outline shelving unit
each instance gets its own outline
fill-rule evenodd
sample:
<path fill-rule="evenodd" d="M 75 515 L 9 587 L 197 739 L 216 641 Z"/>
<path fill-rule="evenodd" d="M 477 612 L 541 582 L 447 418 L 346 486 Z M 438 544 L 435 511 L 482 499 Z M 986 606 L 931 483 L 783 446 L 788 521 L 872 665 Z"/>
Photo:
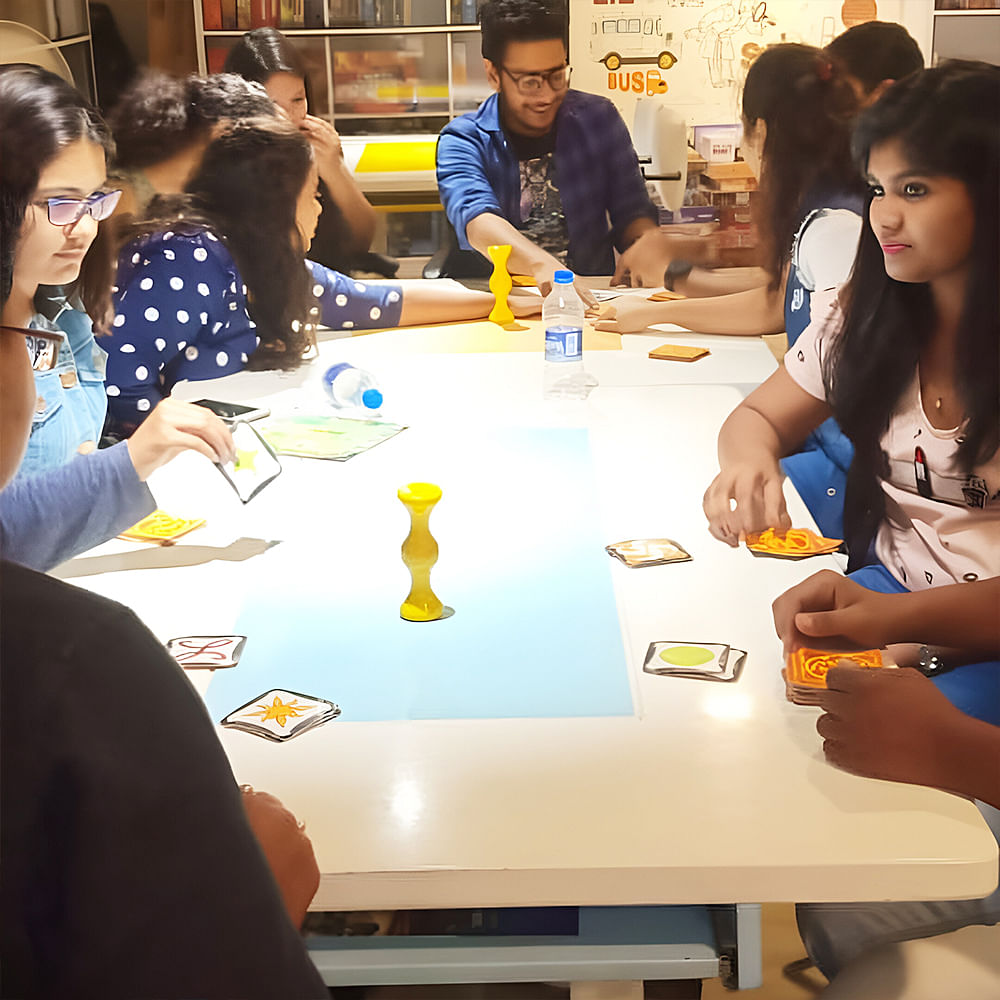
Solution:
<path fill-rule="evenodd" d="M 949 58 L 978 59 L 996 64 L 1000 62 L 1000 0 L 935 0 L 932 16 L 932 49 L 934 62 Z"/>
<path fill-rule="evenodd" d="M 62 58 L 72 74 L 73 81 L 80 90 L 93 100 L 96 96 L 94 67 L 91 40 L 88 0 L 0 0 L 0 59 L 5 62 L 19 61 L 34 62 L 62 75 L 65 71 L 58 57 Z M 37 40 L 31 37 L 31 33 L 18 31 L 18 24 L 33 29 L 45 38 Z M 4 29 L 4 22 L 15 22 L 14 26 Z"/>
<path fill-rule="evenodd" d="M 476 108 L 490 92 L 480 57 L 479 27 L 475 22 L 475 4 L 464 0 L 310 0 L 309 4 L 283 2 L 282 11 L 294 12 L 275 25 L 296 44 L 308 67 L 311 112 L 332 121 L 342 136 L 436 135 L 449 119 Z M 216 0 L 193 0 L 200 72 L 219 71 L 229 47 L 249 28 L 205 29 L 205 13 L 217 6 Z"/>
<path fill-rule="evenodd" d="M 443 241 L 445 226 L 434 173 L 434 150 L 438 133 L 450 119 L 475 109 L 491 92 L 482 63 L 475 0 L 281 0 L 282 18 L 272 18 L 272 24 L 292 40 L 307 64 L 310 112 L 332 122 L 341 136 L 345 159 L 378 214 L 373 248 L 399 258 L 430 256 Z M 220 71 L 228 48 L 250 28 L 205 29 L 205 12 L 218 9 L 220 0 L 193 0 L 199 65 L 201 73 Z M 272 0 L 253 0 L 249 11 L 276 11 Z M 233 10 L 232 0 L 221 0 L 222 10 Z"/>

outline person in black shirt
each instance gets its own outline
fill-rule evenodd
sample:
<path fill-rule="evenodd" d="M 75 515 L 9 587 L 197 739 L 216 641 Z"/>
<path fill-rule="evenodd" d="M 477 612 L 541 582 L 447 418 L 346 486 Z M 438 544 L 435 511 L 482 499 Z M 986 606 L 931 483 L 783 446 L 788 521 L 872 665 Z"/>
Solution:
<path fill-rule="evenodd" d="M 0 856 L 4 860 L 0 893 L 1 996 L 15 998 L 252 998 L 286 1000 L 328 997 L 290 916 L 299 922 L 319 882 L 310 842 L 289 812 L 269 796 L 241 795 L 203 704 L 174 659 L 127 608 L 8 562 L 0 562 Z M 30 332 L 0 325 L 0 488 L 9 481 L 24 455 L 35 405 Z M 0 306 L 10 296 L 15 252 L 39 181 L 28 155 L 21 155 L 19 172 L 5 176 L 0 195 Z M 37 113 L 57 117 L 63 109 L 46 105 Z"/>

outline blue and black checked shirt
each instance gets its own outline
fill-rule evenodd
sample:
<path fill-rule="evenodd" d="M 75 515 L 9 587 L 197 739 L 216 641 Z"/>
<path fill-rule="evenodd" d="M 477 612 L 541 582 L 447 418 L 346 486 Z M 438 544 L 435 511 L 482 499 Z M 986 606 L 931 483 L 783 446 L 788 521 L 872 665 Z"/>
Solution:
<path fill-rule="evenodd" d="M 638 217 L 657 221 L 657 213 L 648 196 L 628 130 L 614 105 L 605 98 L 569 89 L 557 113 L 554 167 L 566 222 L 569 246 L 567 264 L 576 274 L 607 275 L 614 273 L 613 245 L 621 249 L 623 230 Z M 517 156 L 503 132 L 499 116 L 498 95 L 492 95 L 475 111 L 452 120 L 442 131 L 437 145 L 437 178 L 441 201 L 463 249 L 470 249 L 465 235 L 468 222 L 486 211 L 501 216 L 520 229 L 520 180 Z"/>

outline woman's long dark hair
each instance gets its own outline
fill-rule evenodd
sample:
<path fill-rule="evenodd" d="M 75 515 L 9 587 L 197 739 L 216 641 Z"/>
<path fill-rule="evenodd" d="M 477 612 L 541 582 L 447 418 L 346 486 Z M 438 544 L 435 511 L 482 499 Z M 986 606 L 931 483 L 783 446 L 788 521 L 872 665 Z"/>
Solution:
<path fill-rule="evenodd" d="M 976 210 L 968 283 L 957 336 L 956 385 L 968 419 L 956 455 L 967 470 L 990 459 L 1000 445 L 1000 299 L 997 292 L 1000 269 L 1000 66 L 956 60 L 898 81 L 858 120 L 854 138 L 854 153 L 862 174 L 867 172 L 869 154 L 874 146 L 896 140 L 913 171 L 957 179 L 964 184 Z M 935 332 L 936 317 L 929 284 L 898 282 L 887 275 L 881 245 L 870 225 L 865 225 L 853 274 L 841 297 L 844 308 L 843 329 L 827 361 L 824 375 L 835 415 L 856 449 L 848 477 L 844 522 L 853 562 L 863 558 L 885 513 L 884 497 L 876 477 L 886 473 L 880 442 L 901 397 L 916 376 L 919 356 Z"/>
<path fill-rule="evenodd" d="M 839 64 L 823 51 L 807 45 L 788 43 L 769 46 L 750 66 L 742 95 L 742 113 L 745 130 L 752 130 L 759 119 L 765 121 L 767 127 L 755 216 L 763 250 L 763 264 L 770 276 L 770 287 L 776 290 L 780 283 L 801 218 L 804 200 L 810 195 L 841 195 L 864 190 L 850 157 L 850 126 L 857 109 L 857 99 Z"/>
<path fill-rule="evenodd" d="M 112 156 L 113 144 L 109 130 L 97 110 L 71 85 L 55 74 L 31 64 L 0 65 L 0 300 L 6 301 L 11 289 L 16 259 L 16 250 L 27 210 L 42 171 L 64 148 L 83 138 L 103 148 L 107 161 Z M 109 316 L 112 262 L 111 247 L 102 224 L 82 264 L 77 286 L 85 307 L 99 329 Z"/>
<path fill-rule="evenodd" d="M 224 72 L 238 74 L 244 78 L 265 85 L 268 78 L 275 73 L 287 73 L 306 80 L 307 76 L 305 61 L 293 44 L 277 29 L 269 27 L 261 27 L 245 33 L 228 51 L 224 65 Z"/>
<path fill-rule="evenodd" d="M 188 182 L 185 196 L 156 197 L 150 204 L 146 218 L 131 226 L 125 234 L 126 242 L 167 229 L 181 232 L 205 226 L 224 240 L 248 289 L 248 306 L 261 340 L 247 367 L 293 369 L 300 363 L 307 341 L 310 280 L 304 263 L 305 249 L 296 231 L 296 206 L 312 165 L 312 148 L 303 134 L 285 118 L 258 118 L 231 123 L 209 144 L 199 169 Z"/>

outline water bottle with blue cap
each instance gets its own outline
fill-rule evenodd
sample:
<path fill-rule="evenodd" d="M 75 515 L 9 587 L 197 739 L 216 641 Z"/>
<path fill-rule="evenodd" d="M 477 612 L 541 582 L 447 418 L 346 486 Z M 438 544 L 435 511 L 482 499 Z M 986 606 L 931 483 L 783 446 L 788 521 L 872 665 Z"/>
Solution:
<path fill-rule="evenodd" d="M 347 411 L 352 411 L 351 415 L 363 417 L 377 417 L 383 402 L 383 396 L 373 375 L 366 371 L 348 363 L 338 363 L 328 368 L 323 375 L 323 387 L 328 398 L 334 407 Z"/>
<path fill-rule="evenodd" d="M 545 399 L 585 399 L 599 382 L 584 370 L 583 355 L 583 327 L 585 306 L 573 285 L 574 275 L 570 270 L 555 270 L 553 288 L 543 302 L 542 317 L 545 334 L 544 389 Z"/>

